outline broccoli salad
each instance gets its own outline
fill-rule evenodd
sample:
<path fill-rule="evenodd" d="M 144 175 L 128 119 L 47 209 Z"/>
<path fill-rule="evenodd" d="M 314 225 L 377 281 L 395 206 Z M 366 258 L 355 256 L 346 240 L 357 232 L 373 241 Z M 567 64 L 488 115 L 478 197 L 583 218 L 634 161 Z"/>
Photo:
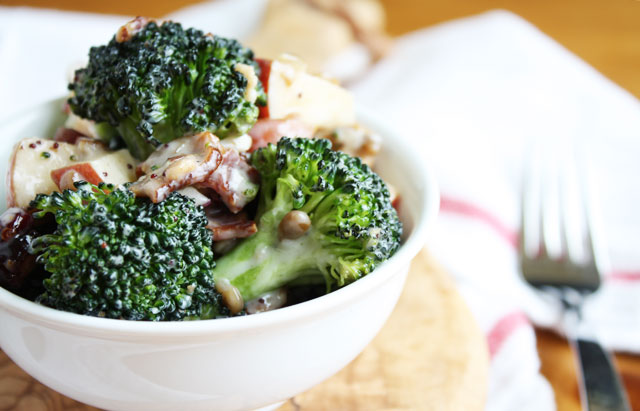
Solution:
<path fill-rule="evenodd" d="M 15 145 L 7 177 L 7 210 L 0 218 L 0 285 L 13 293 L 52 308 L 85 315 L 117 319 L 153 321 L 211 319 L 251 314 L 301 302 L 343 287 L 370 273 L 399 248 L 403 229 L 395 208 L 397 199 L 371 167 L 380 148 L 379 138 L 356 123 L 352 95 L 333 81 L 308 73 L 303 62 L 286 54 L 274 60 L 255 59 L 252 51 L 237 42 L 169 21 L 159 22 L 139 17 L 121 27 L 108 44 L 91 48 L 87 65 L 75 72 L 64 108 L 66 122 L 53 136 L 25 138 Z"/>

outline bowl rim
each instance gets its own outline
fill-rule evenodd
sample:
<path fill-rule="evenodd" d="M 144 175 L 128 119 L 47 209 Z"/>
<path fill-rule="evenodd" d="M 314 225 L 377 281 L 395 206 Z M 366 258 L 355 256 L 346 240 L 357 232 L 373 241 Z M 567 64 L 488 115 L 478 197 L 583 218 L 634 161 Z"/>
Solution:
<path fill-rule="evenodd" d="M 373 110 L 358 106 L 356 110 L 358 121 L 382 136 L 383 144 L 389 141 L 400 151 L 409 167 L 417 172 L 416 183 L 425 186 L 419 200 L 424 206 L 415 217 L 413 230 L 393 256 L 367 275 L 350 285 L 305 302 L 271 311 L 253 315 L 208 320 L 155 322 L 135 321 L 93 317 L 59 310 L 38 304 L 14 294 L 0 286 L 0 309 L 24 320 L 57 330 L 64 330 L 89 336 L 99 335 L 104 338 L 118 340 L 128 337 L 180 337 L 207 336 L 272 327 L 309 318 L 319 313 L 335 310 L 372 289 L 379 286 L 398 273 L 394 266 L 408 265 L 421 249 L 426 241 L 428 232 L 438 213 L 440 200 L 438 184 L 430 167 L 406 141 L 375 115 Z M 29 110 L 25 110 L 21 114 L 51 111 L 54 105 L 64 99 L 58 98 L 37 105 Z M 10 119 L 4 118 L 9 122 L 21 117 L 20 113 Z M 1 130 L 5 123 L 0 123 Z"/>

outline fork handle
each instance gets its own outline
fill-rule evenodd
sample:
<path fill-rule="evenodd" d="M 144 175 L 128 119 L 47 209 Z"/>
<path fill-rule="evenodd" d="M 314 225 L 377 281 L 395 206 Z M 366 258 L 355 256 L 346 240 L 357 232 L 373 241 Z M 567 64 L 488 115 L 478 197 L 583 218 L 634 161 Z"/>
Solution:
<path fill-rule="evenodd" d="M 577 338 L 571 342 L 579 359 L 581 375 L 583 386 L 582 395 L 583 409 L 590 411 L 629 411 L 630 407 L 622 385 L 610 357 L 598 342 L 592 340 Z"/>

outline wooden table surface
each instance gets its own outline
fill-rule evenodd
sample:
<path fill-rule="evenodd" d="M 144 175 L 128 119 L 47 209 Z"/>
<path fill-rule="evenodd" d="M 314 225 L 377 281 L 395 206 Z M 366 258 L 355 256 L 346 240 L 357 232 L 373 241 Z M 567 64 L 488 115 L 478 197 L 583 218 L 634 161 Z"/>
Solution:
<path fill-rule="evenodd" d="M 455 18 L 469 15 L 496 8 L 511 10 L 528 20 L 618 84 L 640 98 L 640 0 L 563 0 L 456 0 L 450 1 L 428 0 L 382 0 L 387 12 L 389 33 L 396 35 Z M 580 409 L 573 358 L 566 342 L 550 332 L 538 330 L 538 346 L 542 362 L 542 371 L 554 387 L 559 411 Z M 28 5 L 111 13 L 160 16 L 184 5 L 197 2 L 197 0 L 148 0 L 140 1 L 114 0 L 103 2 L 88 2 L 84 0 L 0 0 L 0 4 L 15 5 Z M 630 395 L 633 408 L 640 411 L 640 356 L 616 354 L 616 360 Z"/>

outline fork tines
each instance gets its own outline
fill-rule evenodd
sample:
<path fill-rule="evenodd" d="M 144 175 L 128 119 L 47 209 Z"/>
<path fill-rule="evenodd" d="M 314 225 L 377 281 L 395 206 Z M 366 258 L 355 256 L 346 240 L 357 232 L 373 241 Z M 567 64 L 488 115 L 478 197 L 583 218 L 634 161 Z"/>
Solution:
<path fill-rule="evenodd" d="M 520 250 L 524 275 L 530 283 L 538 285 L 566 285 L 592 289 L 598 288 L 600 281 L 599 269 L 605 258 L 601 247 L 602 235 L 598 219 L 597 204 L 592 168 L 584 156 L 577 157 L 575 152 L 568 145 L 562 148 L 558 142 L 544 149 L 540 143 L 531 150 L 530 163 L 526 168 L 522 196 L 522 221 Z"/>

